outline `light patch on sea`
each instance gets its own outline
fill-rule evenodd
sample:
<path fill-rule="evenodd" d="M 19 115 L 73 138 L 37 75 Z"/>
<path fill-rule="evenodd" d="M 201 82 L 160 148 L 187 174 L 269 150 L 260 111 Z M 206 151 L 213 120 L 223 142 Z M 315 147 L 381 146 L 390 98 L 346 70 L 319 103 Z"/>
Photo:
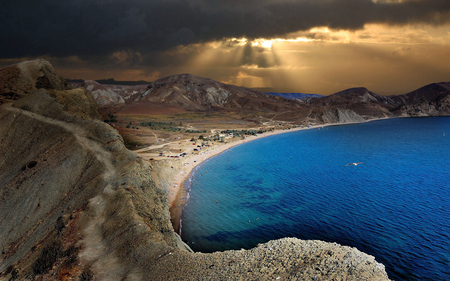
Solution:
<path fill-rule="evenodd" d="M 194 251 L 211 252 L 233 249 L 250 248 L 273 239 L 292 237 L 303 239 L 317 239 L 355 247 L 375 257 L 377 261 L 384 264 L 390 277 L 395 280 L 450 280 L 450 164 L 450 117 L 431 117 L 427 118 L 397 118 L 350 125 L 330 126 L 319 129 L 310 129 L 267 137 L 237 146 L 203 163 L 192 175 L 188 186 L 189 198 L 182 212 L 182 237 Z M 345 165 L 362 162 L 357 165 Z"/>

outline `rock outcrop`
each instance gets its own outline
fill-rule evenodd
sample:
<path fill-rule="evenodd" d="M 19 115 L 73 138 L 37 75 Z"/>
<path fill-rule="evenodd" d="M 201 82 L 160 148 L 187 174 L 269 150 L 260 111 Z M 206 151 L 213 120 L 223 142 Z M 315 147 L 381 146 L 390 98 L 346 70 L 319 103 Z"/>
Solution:
<path fill-rule="evenodd" d="M 353 111 L 348 109 L 334 108 L 325 110 L 321 118 L 324 124 L 325 123 L 335 124 L 352 123 L 357 123 L 362 122 L 365 120 L 361 116 L 357 114 Z"/>
<path fill-rule="evenodd" d="M 55 74 L 53 67 L 48 61 L 41 59 L 36 60 L 27 61 L 1 69 L 0 70 L 0 104 L 18 99 L 26 95 L 34 92 L 38 89 L 44 89 L 65 90 L 70 89 L 65 80 Z"/>
<path fill-rule="evenodd" d="M 99 106 L 122 105 L 125 103 L 124 98 L 109 87 L 100 84 L 93 80 L 85 80 L 82 84 L 76 83 L 72 83 L 73 87 L 79 87 L 91 91 L 96 101 Z"/>
<path fill-rule="evenodd" d="M 97 119 L 91 111 L 93 98 L 85 90 L 65 91 L 61 88 L 47 89 L 18 93 L 13 100 L 0 106 L 0 223 L 0 280 L 217 280 L 226 279 L 273 280 L 279 277 L 284 279 L 351 280 L 388 280 L 384 267 L 371 257 L 353 248 L 317 241 L 305 241 L 289 238 L 269 242 L 250 250 L 218 252 L 213 254 L 191 253 L 173 230 L 168 209 L 166 190 L 156 186 L 152 179 L 150 166 L 137 155 L 124 147 L 122 138 L 115 129 Z M 73 109 L 68 103 L 73 100 L 82 101 Z"/>

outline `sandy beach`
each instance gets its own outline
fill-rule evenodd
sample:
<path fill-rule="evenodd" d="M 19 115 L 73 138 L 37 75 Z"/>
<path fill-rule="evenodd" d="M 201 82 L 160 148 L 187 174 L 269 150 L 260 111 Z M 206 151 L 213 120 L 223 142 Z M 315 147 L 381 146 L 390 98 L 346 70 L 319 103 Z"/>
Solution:
<path fill-rule="evenodd" d="M 154 178 L 156 183 L 161 187 L 167 191 L 172 223 L 175 231 L 179 233 L 179 225 L 182 208 L 186 200 L 186 190 L 184 184 L 189 178 L 194 168 L 206 160 L 219 154 L 237 145 L 252 141 L 260 138 L 307 129 L 314 129 L 323 127 L 326 125 L 318 125 L 320 126 L 303 127 L 276 130 L 253 136 L 248 136 L 244 139 L 238 138 L 228 138 L 223 142 L 212 141 L 210 147 L 206 147 L 198 148 L 195 142 L 188 140 L 178 140 L 162 144 L 152 146 L 134 151 L 140 155 L 143 159 L 149 161 L 154 169 Z M 179 153 L 187 152 L 186 156 L 175 158 Z M 194 148 L 200 150 L 193 153 Z M 165 154 L 160 157 L 160 153 Z"/>

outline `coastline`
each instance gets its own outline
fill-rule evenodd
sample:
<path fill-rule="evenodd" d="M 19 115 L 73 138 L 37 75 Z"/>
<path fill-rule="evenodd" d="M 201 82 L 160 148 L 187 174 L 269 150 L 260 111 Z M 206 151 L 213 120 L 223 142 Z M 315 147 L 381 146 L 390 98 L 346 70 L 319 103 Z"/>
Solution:
<path fill-rule="evenodd" d="M 207 160 L 235 146 L 258 139 L 275 135 L 286 133 L 320 128 L 337 125 L 349 125 L 381 120 L 390 118 L 379 118 L 377 119 L 372 119 L 361 122 L 343 123 L 331 123 L 316 125 L 308 127 L 301 127 L 290 129 L 277 130 L 253 136 L 249 136 L 244 139 L 227 139 L 226 142 L 213 142 L 212 147 L 206 147 L 196 154 L 187 154 L 185 157 L 173 159 L 157 160 L 150 162 L 152 167 L 152 175 L 157 185 L 167 193 L 168 202 L 172 225 L 176 233 L 181 235 L 180 228 L 180 222 L 182 209 L 186 202 L 188 194 L 186 188 L 194 169 Z M 176 148 L 181 151 L 189 149 L 192 145 L 190 140 L 181 140 L 161 145 L 151 146 L 140 150 L 134 151 L 149 162 L 151 156 L 146 153 L 155 148 L 161 148 L 165 146 L 174 145 L 178 144 L 183 149 Z"/>
<path fill-rule="evenodd" d="M 216 142 L 210 147 L 197 154 L 189 154 L 182 158 L 166 160 L 158 160 L 151 162 L 154 171 L 153 175 L 156 180 L 157 185 L 166 190 L 168 197 L 169 210 L 171 217 L 171 221 L 175 232 L 181 235 L 180 228 L 180 218 L 182 209 L 186 202 L 188 194 L 187 195 L 186 184 L 189 181 L 194 169 L 207 160 L 226 151 L 227 150 L 241 144 L 249 142 L 258 139 L 275 135 L 303 130 L 315 129 L 335 124 L 325 124 L 323 125 L 317 125 L 309 127 L 297 128 L 286 130 L 277 130 L 253 136 L 249 136 L 244 139 L 228 139 L 225 143 Z M 153 148 L 149 148 L 140 151 L 138 152 L 142 153 Z M 187 139 L 183 142 L 190 142 Z M 163 182 L 165 177 L 165 182 Z"/>

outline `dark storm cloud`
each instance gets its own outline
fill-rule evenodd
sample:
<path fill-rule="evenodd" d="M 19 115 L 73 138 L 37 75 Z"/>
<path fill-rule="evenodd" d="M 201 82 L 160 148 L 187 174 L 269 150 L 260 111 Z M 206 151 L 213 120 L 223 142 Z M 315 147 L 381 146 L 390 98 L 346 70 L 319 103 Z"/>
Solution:
<path fill-rule="evenodd" d="M 282 36 L 288 33 L 320 26 L 344 29 L 360 29 L 367 23 L 405 24 L 418 22 L 433 24 L 442 24 L 449 20 L 450 0 L 414 0 L 392 4 L 376 4 L 369 0 L 305 0 L 301 1 L 287 0 L 165 0 L 158 1 L 140 0 L 115 1 L 111 0 L 79 0 L 51 1 L 18 0 L 20 1 L 1 1 L 0 6 L 0 27 L 1 33 L 0 58 L 10 58 L 45 55 L 62 57 L 74 55 L 89 59 L 119 51 L 133 51 L 142 53 L 165 50 L 178 45 L 210 41 L 230 37 L 241 37 L 254 38 Z"/>

